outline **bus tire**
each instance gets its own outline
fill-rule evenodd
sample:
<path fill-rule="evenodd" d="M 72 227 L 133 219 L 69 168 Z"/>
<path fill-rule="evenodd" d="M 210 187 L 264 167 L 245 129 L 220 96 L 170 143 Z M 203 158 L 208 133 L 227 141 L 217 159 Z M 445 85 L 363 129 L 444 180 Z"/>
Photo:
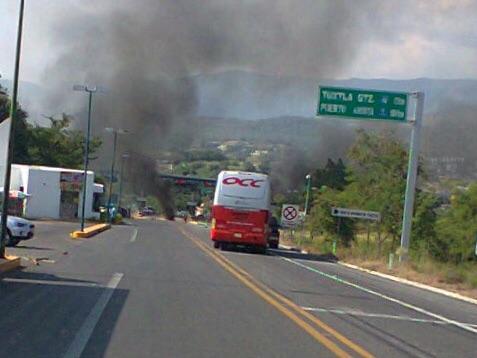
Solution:
<path fill-rule="evenodd" d="M 220 247 L 220 242 L 216 241 L 213 242 L 213 246 L 216 250 L 217 249 Z"/>

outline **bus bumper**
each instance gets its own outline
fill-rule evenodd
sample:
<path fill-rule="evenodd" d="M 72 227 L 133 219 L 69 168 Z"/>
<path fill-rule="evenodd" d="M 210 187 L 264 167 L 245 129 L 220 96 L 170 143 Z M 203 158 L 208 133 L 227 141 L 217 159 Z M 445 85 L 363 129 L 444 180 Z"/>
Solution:
<path fill-rule="evenodd" d="M 243 232 L 232 232 L 227 230 L 223 230 L 211 229 L 210 236 L 212 241 L 217 242 L 221 242 L 238 245 L 267 246 L 267 240 L 265 236 L 266 235 L 253 233 Z"/>

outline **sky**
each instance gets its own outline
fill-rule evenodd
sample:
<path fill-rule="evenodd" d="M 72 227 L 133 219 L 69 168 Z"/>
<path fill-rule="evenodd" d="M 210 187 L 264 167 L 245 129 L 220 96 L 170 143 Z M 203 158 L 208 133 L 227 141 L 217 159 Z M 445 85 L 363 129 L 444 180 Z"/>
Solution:
<path fill-rule="evenodd" d="M 343 54 L 342 64 L 339 70 L 333 72 L 332 76 L 336 78 L 376 78 L 405 79 L 421 77 L 438 78 L 477 78 L 477 0 L 386 1 L 350 0 L 343 4 L 348 3 L 350 11 L 360 11 L 359 17 L 353 18 L 349 43 L 344 36 L 340 36 L 336 47 L 356 46 L 355 51 Z M 49 81 L 44 70 L 54 65 L 59 53 L 64 47 L 65 37 L 58 43 L 54 31 L 65 31 L 64 22 L 58 21 L 58 16 L 68 11 L 74 12 L 86 12 L 85 4 L 98 3 L 88 0 L 26 0 L 24 31 L 20 80 L 38 83 Z M 0 73 L 3 78 L 12 78 L 18 6 L 19 0 L 0 0 Z M 284 66 L 284 74 L 314 77 L 312 65 L 308 73 L 290 71 L 290 67 Z M 264 71 L 264 67 L 245 64 L 239 64 L 242 68 L 258 71 Z M 279 11 L 291 11 L 284 0 L 276 3 Z M 290 48 L 296 51 L 306 50 L 306 42 Z M 97 11 L 112 11 L 108 6 L 95 5 Z M 312 7 L 316 3 L 330 3 L 336 0 L 322 1 L 315 0 L 307 3 Z M 245 8 L 255 1 L 245 0 L 240 2 Z M 136 0 L 135 2 L 139 8 L 143 0 Z M 302 58 L 296 65 L 304 67 Z M 77 41 L 72 32 L 70 41 Z M 118 0 L 117 3 L 127 3 L 127 0 Z M 336 31 L 336 22 L 330 31 Z M 296 54 L 283 54 L 292 58 Z M 363 22 L 358 26 L 354 26 L 357 21 Z M 315 21 L 327 21 L 318 17 Z M 305 61 L 313 61 L 311 55 Z M 337 18 L 328 21 L 341 21 Z M 272 67 L 271 72 L 279 71 Z M 349 22 L 342 26 L 351 26 Z M 250 50 L 250 57 L 255 53 Z"/>

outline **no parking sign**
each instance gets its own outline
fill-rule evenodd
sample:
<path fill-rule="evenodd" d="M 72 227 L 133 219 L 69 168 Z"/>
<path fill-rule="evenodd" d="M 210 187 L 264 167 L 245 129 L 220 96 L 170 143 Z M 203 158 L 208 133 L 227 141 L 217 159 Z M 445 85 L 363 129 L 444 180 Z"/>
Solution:
<path fill-rule="evenodd" d="M 281 222 L 282 226 L 291 227 L 293 227 L 297 225 L 299 221 L 299 205 L 285 204 L 282 207 Z"/>

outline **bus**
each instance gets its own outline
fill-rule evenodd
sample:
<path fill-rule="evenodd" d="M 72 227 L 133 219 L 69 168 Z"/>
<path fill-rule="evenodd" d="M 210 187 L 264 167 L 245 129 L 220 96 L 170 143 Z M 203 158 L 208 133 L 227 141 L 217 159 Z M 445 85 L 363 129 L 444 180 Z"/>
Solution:
<path fill-rule="evenodd" d="M 231 171 L 222 171 L 218 176 L 212 209 L 210 236 L 215 248 L 224 248 L 229 245 L 247 246 L 255 249 L 265 254 L 267 247 L 267 241 L 269 233 L 268 223 L 271 215 L 271 194 L 270 181 L 267 175 L 253 172 Z"/>

